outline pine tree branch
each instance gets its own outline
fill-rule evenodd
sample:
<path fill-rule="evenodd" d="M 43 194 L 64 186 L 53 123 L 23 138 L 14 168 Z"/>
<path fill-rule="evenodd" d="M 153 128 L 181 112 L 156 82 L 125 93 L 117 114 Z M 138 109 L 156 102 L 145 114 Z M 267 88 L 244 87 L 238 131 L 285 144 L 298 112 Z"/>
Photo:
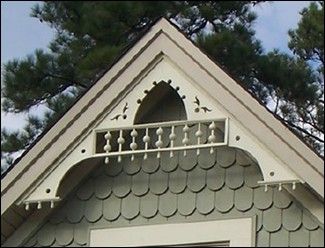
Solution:
<path fill-rule="evenodd" d="M 307 113 L 310 117 L 311 121 L 313 124 L 314 126 L 315 124 L 315 128 L 318 129 L 317 123 L 314 117 L 311 112 L 307 112 Z M 321 131 L 324 132 L 324 131 L 325 130 Z"/>
<path fill-rule="evenodd" d="M 291 127 L 296 129 L 305 134 L 318 141 L 322 143 L 324 143 L 324 140 L 323 140 L 316 136 L 312 134 L 306 130 L 296 125 L 291 122 L 284 119 L 278 115 L 278 116 L 280 119 Z"/>
<path fill-rule="evenodd" d="M 314 121 L 311 122 L 306 120 L 305 118 L 302 118 L 300 121 L 309 125 L 318 131 L 322 133 L 324 133 L 324 130 L 320 129 L 317 125 L 313 123 Z"/>
<path fill-rule="evenodd" d="M 324 58 L 318 50 L 314 48 L 313 51 L 318 57 L 318 60 L 320 60 L 324 67 Z"/>
<path fill-rule="evenodd" d="M 318 132 L 323 133 L 325 131 L 318 126 L 316 121 L 312 113 L 315 109 L 315 106 L 312 106 L 312 109 L 308 110 L 305 110 L 305 112 L 298 111 L 298 112 L 300 116 L 300 121 L 309 125 L 318 131 Z M 307 115 L 309 115 L 310 119 L 310 120 L 307 119 Z"/>
<path fill-rule="evenodd" d="M 79 86 L 85 89 L 89 88 L 88 87 L 87 85 L 81 83 L 70 79 L 59 75 L 52 74 L 47 72 L 45 75 L 45 76 L 49 76 L 53 78 L 61 79 L 65 81 L 69 81 L 72 82 L 67 85 L 71 86 L 69 85 L 74 85 Z M 68 84 L 63 84 L 66 85 Z M 67 88 L 66 86 L 65 88 Z"/>
<path fill-rule="evenodd" d="M 190 37 L 192 36 L 192 34 L 196 33 L 203 29 L 206 25 L 207 24 L 207 20 L 205 19 L 203 19 L 201 23 L 193 29 L 188 31 L 187 35 Z"/>

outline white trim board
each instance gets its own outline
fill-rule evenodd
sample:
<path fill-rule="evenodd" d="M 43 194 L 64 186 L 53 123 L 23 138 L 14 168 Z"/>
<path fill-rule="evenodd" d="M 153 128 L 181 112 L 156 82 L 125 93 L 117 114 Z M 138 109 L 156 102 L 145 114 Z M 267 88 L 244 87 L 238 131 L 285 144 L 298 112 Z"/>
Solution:
<path fill-rule="evenodd" d="M 114 247 L 137 246 L 163 246 L 184 245 L 212 243 L 229 242 L 229 247 L 250 247 L 255 246 L 255 237 L 256 233 L 255 229 L 256 223 L 256 217 L 244 218 L 232 219 L 203 222 L 151 225 L 118 228 L 96 229 L 90 229 L 90 247 Z"/>

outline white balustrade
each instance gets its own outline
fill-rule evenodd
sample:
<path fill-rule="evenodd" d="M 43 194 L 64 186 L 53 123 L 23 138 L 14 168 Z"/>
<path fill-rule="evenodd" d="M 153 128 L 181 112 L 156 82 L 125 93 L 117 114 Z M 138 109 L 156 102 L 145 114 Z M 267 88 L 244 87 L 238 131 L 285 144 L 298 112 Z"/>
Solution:
<path fill-rule="evenodd" d="M 213 148 L 217 146 L 222 146 L 227 145 L 227 137 L 228 123 L 225 118 L 221 119 L 207 120 L 197 121 L 186 121 L 164 122 L 158 123 L 142 124 L 119 128 L 112 129 L 96 130 L 96 133 L 103 133 L 106 142 L 103 152 L 96 152 L 93 157 L 105 157 L 105 163 L 108 163 L 108 158 L 112 156 L 117 156 L 120 163 L 122 159 L 122 155 L 130 155 L 133 162 L 134 156 L 141 153 L 144 154 L 144 159 L 147 159 L 149 152 L 157 152 L 157 158 L 161 158 L 161 152 L 167 151 L 170 152 L 170 157 L 173 157 L 175 151 L 183 151 L 185 157 L 188 149 L 196 149 L 199 156 L 201 148 L 211 148 L 210 152 L 213 153 Z M 209 131 L 207 142 L 202 140 L 203 134 L 202 130 L 203 126 L 201 125 L 207 126 Z M 122 148 L 126 141 L 123 136 L 123 132 L 130 132 L 130 140 L 127 147 Z M 136 142 L 136 138 L 141 133 L 140 130 L 144 130 L 143 138 L 140 139 L 141 147 L 139 150 L 139 143 Z M 189 133 L 191 128 L 196 130 L 194 134 L 194 140 L 190 142 Z M 224 136 L 217 139 L 215 132 L 217 129 L 217 125 Z M 154 129 L 157 131 L 153 134 L 154 138 L 149 136 L 149 129 Z M 182 135 L 176 135 L 175 131 L 177 126 L 182 131 Z M 165 135 L 169 141 L 164 146 L 163 135 Z M 153 147 L 149 146 L 151 139 L 156 139 Z M 117 134 L 118 137 L 113 139 L 113 132 Z M 170 130 L 169 135 L 167 134 L 165 130 Z M 179 142 L 174 142 L 179 138 Z M 118 148 L 112 148 L 116 146 Z"/>

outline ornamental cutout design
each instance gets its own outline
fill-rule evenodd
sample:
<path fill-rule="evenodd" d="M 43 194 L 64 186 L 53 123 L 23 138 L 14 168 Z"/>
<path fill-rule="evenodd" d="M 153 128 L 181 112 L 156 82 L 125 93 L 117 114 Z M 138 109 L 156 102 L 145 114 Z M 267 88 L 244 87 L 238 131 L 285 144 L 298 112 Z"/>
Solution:
<path fill-rule="evenodd" d="M 124 113 L 127 111 L 128 107 L 128 103 L 126 101 L 126 103 L 121 114 L 118 114 L 111 119 L 112 120 L 116 120 L 116 121 L 120 118 L 118 117 L 122 117 L 124 119 L 128 118 L 126 117 L 128 116 Z"/>
<path fill-rule="evenodd" d="M 195 100 L 194 102 L 197 106 L 194 110 L 194 112 L 198 113 L 199 111 L 200 113 L 201 108 L 204 112 L 205 113 L 210 112 L 213 110 L 205 106 L 201 107 L 200 105 L 200 101 L 197 96 L 195 96 Z"/>

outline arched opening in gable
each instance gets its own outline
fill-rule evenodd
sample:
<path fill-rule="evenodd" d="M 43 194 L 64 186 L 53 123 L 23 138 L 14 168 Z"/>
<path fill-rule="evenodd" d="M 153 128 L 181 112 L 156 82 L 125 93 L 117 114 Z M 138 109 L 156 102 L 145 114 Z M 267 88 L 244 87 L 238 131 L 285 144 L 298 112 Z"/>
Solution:
<path fill-rule="evenodd" d="M 161 80 L 153 89 L 149 91 L 144 99 L 142 99 L 141 103 L 137 111 L 136 115 L 134 119 L 134 124 L 152 123 L 159 122 L 171 121 L 182 120 L 186 120 L 187 118 L 185 107 L 182 99 L 177 92 L 177 90 L 172 87 L 167 83 Z"/>

